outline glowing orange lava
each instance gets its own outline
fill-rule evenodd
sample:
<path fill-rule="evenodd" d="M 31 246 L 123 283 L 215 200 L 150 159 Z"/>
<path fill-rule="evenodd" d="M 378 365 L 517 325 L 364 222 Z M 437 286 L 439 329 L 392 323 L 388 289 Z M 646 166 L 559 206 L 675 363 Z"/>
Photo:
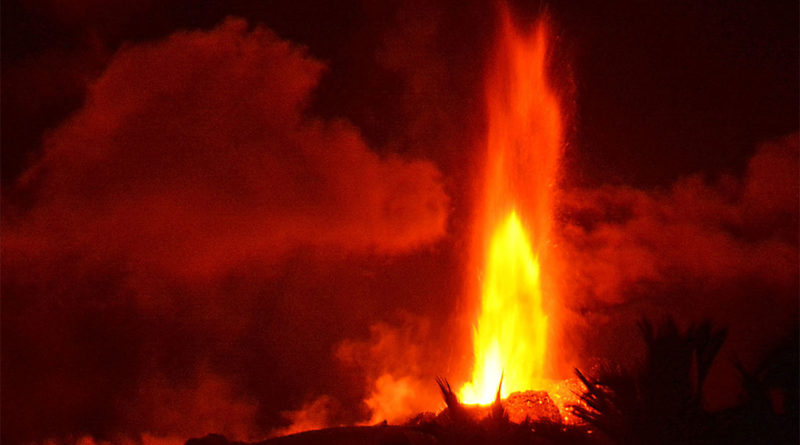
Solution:
<path fill-rule="evenodd" d="M 479 287 L 480 313 L 474 328 L 474 363 L 471 381 L 460 388 L 459 397 L 464 403 L 489 403 L 494 399 L 500 379 L 503 374 L 502 397 L 516 391 L 543 389 L 548 340 L 548 325 L 554 322 L 552 315 L 545 312 L 546 300 L 558 298 L 551 283 L 555 273 L 549 242 L 553 217 L 553 197 L 562 143 L 562 126 L 559 100 L 547 83 L 548 25 L 543 19 L 526 32 L 513 24 L 507 11 L 501 11 L 501 27 L 487 84 L 488 127 L 486 169 L 476 228 L 473 267 L 483 273 Z"/>

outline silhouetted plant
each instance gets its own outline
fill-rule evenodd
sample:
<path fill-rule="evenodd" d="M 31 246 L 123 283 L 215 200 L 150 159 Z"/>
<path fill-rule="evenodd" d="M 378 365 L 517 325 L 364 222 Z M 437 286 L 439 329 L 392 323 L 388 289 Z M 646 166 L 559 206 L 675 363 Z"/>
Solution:
<path fill-rule="evenodd" d="M 644 444 L 707 443 L 713 435 L 713 420 L 702 408 L 702 388 L 709 369 L 727 334 L 724 329 L 713 329 L 709 322 L 691 326 L 682 334 L 674 321 L 669 319 L 656 328 L 647 319 L 640 322 L 639 327 L 646 346 L 646 356 L 642 368 L 637 372 L 610 372 L 594 378 L 589 378 L 576 369 L 576 374 L 586 387 L 586 392 L 580 396 L 585 404 L 572 407 L 575 415 L 597 428 L 617 443 L 632 444 Z"/>
<path fill-rule="evenodd" d="M 734 362 L 742 380 L 743 391 L 741 404 L 717 413 L 720 436 L 730 443 L 800 444 L 800 422 L 798 382 L 800 378 L 800 351 L 798 347 L 798 338 L 794 336 L 776 347 L 763 361 L 750 370 L 738 361 Z"/>

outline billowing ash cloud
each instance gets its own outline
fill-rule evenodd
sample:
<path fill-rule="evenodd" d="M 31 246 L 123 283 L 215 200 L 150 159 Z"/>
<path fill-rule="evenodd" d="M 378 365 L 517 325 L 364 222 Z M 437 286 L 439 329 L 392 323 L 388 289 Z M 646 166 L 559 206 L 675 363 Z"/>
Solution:
<path fill-rule="evenodd" d="M 301 48 L 279 39 L 269 30 L 231 18 L 210 31 L 178 32 L 165 40 L 125 46 L 117 52 L 101 76 L 91 84 L 84 105 L 46 137 L 43 157 L 21 178 L 16 191 L 20 206 L 6 206 L 3 224 L 3 391 L 5 405 L 16 407 L 2 418 L 8 440 L 96 433 L 101 438 L 146 432 L 157 436 L 190 436 L 218 431 L 249 440 L 265 432 L 255 425 L 275 422 L 258 409 L 259 401 L 286 398 L 285 388 L 298 388 L 308 373 L 320 373 L 319 362 L 327 360 L 333 339 L 320 338 L 341 311 L 330 301 L 351 290 L 324 277 L 338 274 L 335 261 L 352 261 L 351 257 L 403 253 L 433 242 L 445 233 L 449 202 L 436 167 L 429 161 L 376 155 L 347 121 L 314 118 L 306 110 L 313 90 L 325 68 Z M 322 344 L 316 352 L 295 350 L 299 344 L 308 349 L 309 337 Z M 313 368 L 318 370 L 286 375 L 292 370 Z M 321 304 L 335 309 L 322 314 Z"/>

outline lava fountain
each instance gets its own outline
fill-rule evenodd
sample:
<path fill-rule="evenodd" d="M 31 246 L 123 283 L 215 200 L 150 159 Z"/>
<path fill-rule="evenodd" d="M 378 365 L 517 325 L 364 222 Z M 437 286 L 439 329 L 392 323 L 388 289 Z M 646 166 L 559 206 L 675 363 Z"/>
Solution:
<path fill-rule="evenodd" d="M 501 10 L 500 29 L 486 84 L 488 123 L 482 193 L 478 201 L 471 269 L 481 271 L 481 283 L 472 290 L 473 301 L 480 301 L 479 313 L 473 334 L 474 362 L 471 380 L 459 390 L 459 399 L 468 404 L 491 404 L 502 377 L 502 398 L 516 391 L 545 389 L 545 362 L 551 340 L 548 329 L 556 320 L 546 312 L 547 301 L 558 299 L 553 282 L 556 273 L 549 240 L 553 223 L 553 203 L 562 143 L 562 124 L 559 100 L 548 83 L 547 65 L 549 30 L 546 18 L 539 19 L 529 30 L 523 30 L 514 24 L 507 10 Z"/>

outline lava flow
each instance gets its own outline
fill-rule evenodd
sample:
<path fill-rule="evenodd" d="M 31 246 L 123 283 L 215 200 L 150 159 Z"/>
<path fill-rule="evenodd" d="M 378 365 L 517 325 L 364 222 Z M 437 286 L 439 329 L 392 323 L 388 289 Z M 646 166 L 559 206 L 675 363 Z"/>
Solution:
<path fill-rule="evenodd" d="M 488 128 L 483 193 L 479 201 L 473 255 L 473 270 L 482 270 L 481 284 L 473 287 L 481 292 L 472 299 L 481 303 L 473 334 L 474 360 L 472 379 L 459 390 L 459 398 L 467 404 L 486 404 L 492 402 L 502 377 L 502 398 L 516 391 L 545 389 L 545 362 L 549 345 L 548 328 L 558 321 L 546 312 L 547 300 L 557 299 L 552 283 L 556 273 L 549 243 L 553 218 L 553 199 L 562 142 L 562 125 L 559 101 L 547 81 L 548 31 L 547 19 L 541 19 L 529 30 L 520 30 L 512 21 L 507 11 L 502 11 L 500 29 L 486 88 L 488 112 Z"/>

